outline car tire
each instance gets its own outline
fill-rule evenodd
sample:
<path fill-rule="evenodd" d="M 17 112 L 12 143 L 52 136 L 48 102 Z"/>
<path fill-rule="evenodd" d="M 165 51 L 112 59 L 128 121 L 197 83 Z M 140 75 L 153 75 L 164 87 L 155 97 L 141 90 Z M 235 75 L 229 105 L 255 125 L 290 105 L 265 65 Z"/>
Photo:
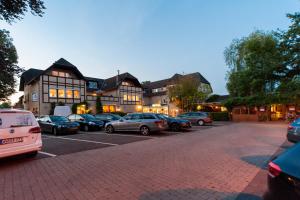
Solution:
<path fill-rule="evenodd" d="M 170 127 L 172 131 L 177 132 L 180 130 L 180 125 L 176 123 L 171 124 L 171 127 Z"/>
<path fill-rule="evenodd" d="M 150 134 L 150 129 L 146 126 L 142 126 L 140 129 L 141 134 L 145 136 L 151 135 Z"/>
<path fill-rule="evenodd" d="M 57 128 L 53 127 L 52 132 L 53 135 L 55 136 L 59 135 L 58 134 Z"/>
<path fill-rule="evenodd" d="M 205 124 L 203 120 L 198 120 L 197 123 L 197 125 L 202 126 L 206 125 Z"/>
<path fill-rule="evenodd" d="M 114 131 L 114 129 L 112 125 L 108 125 L 105 129 L 106 133 L 108 134 L 112 134 Z"/>
<path fill-rule="evenodd" d="M 89 129 L 88 125 L 85 125 L 83 129 L 86 133 L 87 131 L 88 133 Z"/>

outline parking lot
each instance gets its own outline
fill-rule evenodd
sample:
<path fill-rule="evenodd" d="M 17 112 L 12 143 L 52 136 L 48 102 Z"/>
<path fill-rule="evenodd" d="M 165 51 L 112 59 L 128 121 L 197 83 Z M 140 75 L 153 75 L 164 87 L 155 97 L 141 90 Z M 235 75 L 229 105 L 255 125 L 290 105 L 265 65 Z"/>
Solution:
<path fill-rule="evenodd" d="M 96 149 L 105 148 L 115 146 L 152 139 L 159 138 L 168 137 L 179 134 L 183 134 L 192 132 L 196 132 L 199 130 L 203 130 L 218 126 L 222 126 L 229 123 L 223 122 L 216 122 L 211 126 L 193 126 L 191 129 L 178 132 L 166 131 L 153 133 L 149 136 L 143 136 L 136 132 L 119 132 L 112 134 L 107 134 L 104 130 L 98 131 L 93 131 L 87 132 L 81 131 L 76 134 L 66 135 L 67 134 L 56 136 L 45 133 L 42 134 L 43 145 L 42 149 L 35 158 L 29 158 L 23 155 L 4 159 L 0 160 L 0 164 L 5 162 L 5 165 L 9 165 L 10 163 L 23 161 L 40 159 L 75 153 L 89 150 Z"/>
<path fill-rule="evenodd" d="M 166 199 L 251 199 L 258 200 L 266 189 L 266 174 L 265 167 L 278 148 L 285 147 L 286 124 L 240 123 L 216 123 L 212 126 L 194 127 L 190 130 L 185 132 L 168 132 L 156 133 L 149 136 L 142 136 L 137 133 L 119 133 L 108 135 L 102 131 L 88 132 L 83 132 L 73 135 L 54 136 L 49 134 L 43 134 L 43 148 L 36 158 L 30 158 L 22 156 L 2 160 L 0 164 L 0 187 L 4 191 L 1 199 L 137 199 L 141 200 Z M 20 193 L 17 188 L 23 187 L 26 192 Z"/>

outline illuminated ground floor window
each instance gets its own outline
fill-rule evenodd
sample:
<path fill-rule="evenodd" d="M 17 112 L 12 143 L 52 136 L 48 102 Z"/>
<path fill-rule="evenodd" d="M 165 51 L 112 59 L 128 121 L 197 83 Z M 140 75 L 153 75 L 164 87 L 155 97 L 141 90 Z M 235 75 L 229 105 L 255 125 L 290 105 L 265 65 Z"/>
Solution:
<path fill-rule="evenodd" d="M 103 108 L 103 112 L 116 112 L 116 105 L 104 105 Z"/>

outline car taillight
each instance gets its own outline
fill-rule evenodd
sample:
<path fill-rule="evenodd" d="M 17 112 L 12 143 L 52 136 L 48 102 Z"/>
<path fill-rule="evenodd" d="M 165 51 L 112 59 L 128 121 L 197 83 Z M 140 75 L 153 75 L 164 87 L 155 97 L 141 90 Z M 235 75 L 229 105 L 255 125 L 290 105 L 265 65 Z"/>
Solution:
<path fill-rule="evenodd" d="M 280 175 L 281 171 L 280 167 L 272 162 L 270 162 L 268 168 L 269 173 L 268 173 L 272 178 L 276 177 Z"/>
<path fill-rule="evenodd" d="M 293 126 L 289 125 L 288 128 L 288 130 L 293 130 L 295 128 Z"/>
<path fill-rule="evenodd" d="M 154 123 L 157 125 L 159 125 L 163 124 L 163 121 L 155 121 Z"/>
<path fill-rule="evenodd" d="M 41 132 L 41 131 L 40 127 L 33 127 L 35 128 L 31 128 L 29 131 L 29 133 L 34 134 L 42 133 Z"/>

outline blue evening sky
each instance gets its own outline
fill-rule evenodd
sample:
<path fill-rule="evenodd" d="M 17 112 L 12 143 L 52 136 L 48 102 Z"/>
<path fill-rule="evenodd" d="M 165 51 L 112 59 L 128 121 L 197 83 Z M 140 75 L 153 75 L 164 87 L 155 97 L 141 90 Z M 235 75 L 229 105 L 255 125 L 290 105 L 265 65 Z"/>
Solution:
<path fill-rule="evenodd" d="M 225 77 L 227 68 L 224 62 L 223 51 L 231 42 L 235 38 L 246 36 L 254 30 L 265 30 L 286 29 L 290 23 L 285 14 L 300 10 L 300 0 L 294 0 L 62 0 L 44 0 L 46 7 L 45 14 L 42 18 L 33 16 L 27 13 L 23 20 L 10 25 L 0 20 L 0 28 L 4 28 L 10 31 L 19 55 L 19 65 L 26 69 L 33 68 L 45 69 L 55 61 L 62 57 L 74 64 L 86 76 L 106 78 L 116 75 L 118 68 L 121 72 L 129 72 L 142 81 L 148 80 L 153 81 L 170 77 L 175 73 L 183 73 L 200 72 L 211 82 L 214 92 L 220 94 L 227 94 Z"/>

